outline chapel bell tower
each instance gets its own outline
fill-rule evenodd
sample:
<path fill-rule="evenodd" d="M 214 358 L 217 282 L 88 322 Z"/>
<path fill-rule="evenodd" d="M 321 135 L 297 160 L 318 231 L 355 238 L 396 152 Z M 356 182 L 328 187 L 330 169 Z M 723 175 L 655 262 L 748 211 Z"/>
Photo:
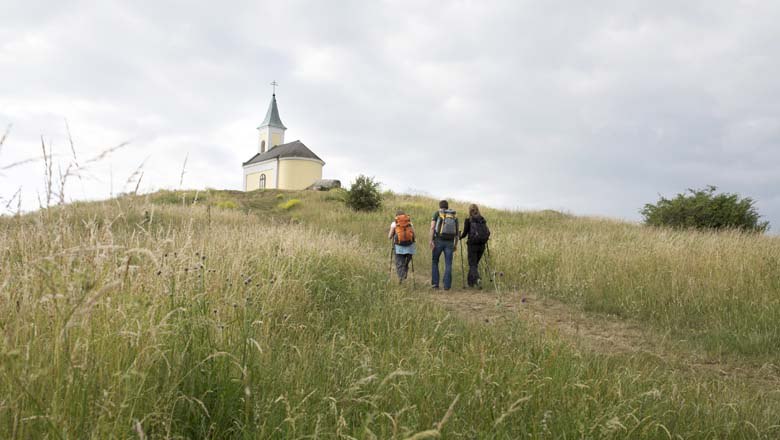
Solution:
<path fill-rule="evenodd" d="M 284 135 L 286 128 L 280 120 L 275 94 L 275 90 L 276 82 L 273 82 L 274 92 L 264 120 L 257 128 L 259 132 L 259 147 L 258 152 L 263 153 L 269 150 L 273 147 L 284 143 Z"/>

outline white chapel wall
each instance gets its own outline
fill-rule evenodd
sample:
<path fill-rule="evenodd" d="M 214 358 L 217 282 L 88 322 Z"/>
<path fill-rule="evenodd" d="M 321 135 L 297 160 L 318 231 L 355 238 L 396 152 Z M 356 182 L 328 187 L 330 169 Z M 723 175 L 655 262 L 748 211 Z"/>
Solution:
<path fill-rule="evenodd" d="M 272 189 L 276 188 L 277 163 L 275 159 L 273 160 L 247 166 L 244 167 L 244 181 L 243 183 L 245 191 L 252 191 L 260 188 L 259 184 L 261 175 L 265 175 L 265 189 Z"/>

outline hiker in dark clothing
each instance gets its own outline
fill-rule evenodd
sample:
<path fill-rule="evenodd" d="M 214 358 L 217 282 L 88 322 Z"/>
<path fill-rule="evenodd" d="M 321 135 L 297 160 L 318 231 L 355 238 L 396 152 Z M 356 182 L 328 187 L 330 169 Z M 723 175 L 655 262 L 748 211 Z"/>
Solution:
<path fill-rule="evenodd" d="M 488 228 L 485 220 L 481 215 L 477 205 L 472 203 L 469 208 L 469 216 L 464 222 L 464 228 L 460 238 L 462 239 L 468 237 L 467 245 L 469 270 L 467 279 L 468 287 L 481 287 L 481 279 L 478 268 L 479 262 L 485 251 L 490 232 Z"/>

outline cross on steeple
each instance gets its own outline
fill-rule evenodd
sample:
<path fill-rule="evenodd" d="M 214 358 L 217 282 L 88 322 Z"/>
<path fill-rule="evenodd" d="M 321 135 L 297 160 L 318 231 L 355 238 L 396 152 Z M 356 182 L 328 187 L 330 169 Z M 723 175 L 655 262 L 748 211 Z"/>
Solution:
<path fill-rule="evenodd" d="M 272 85 L 273 89 L 273 95 L 275 95 L 275 89 L 277 85 L 278 87 L 278 84 L 275 80 L 271 82 L 270 85 Z"/>

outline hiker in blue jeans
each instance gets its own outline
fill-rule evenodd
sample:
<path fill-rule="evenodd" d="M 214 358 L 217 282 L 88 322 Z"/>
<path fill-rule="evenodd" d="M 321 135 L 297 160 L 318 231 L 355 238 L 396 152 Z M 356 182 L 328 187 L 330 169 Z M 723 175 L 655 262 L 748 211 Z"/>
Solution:
<path fill-rule="evenodd" d="M 443 281 L 444 285 L 444 290 L 450 290 L 452 283 L 452 266 L 453 256 L 457 248 L 457 243 L 459 235 L 458 222 L 454 211 L 449 210 L 448 204 L 447 200 L 443 200 L 438 203 L 440 209 L 433 214 L 431 222 L 431 239 L 430 244 L 432 251 L 432 276 L 431 287 L 434 289 L 439 289 L 439 260 L 442 253 L 444 253 L 445 265 Z"/>

